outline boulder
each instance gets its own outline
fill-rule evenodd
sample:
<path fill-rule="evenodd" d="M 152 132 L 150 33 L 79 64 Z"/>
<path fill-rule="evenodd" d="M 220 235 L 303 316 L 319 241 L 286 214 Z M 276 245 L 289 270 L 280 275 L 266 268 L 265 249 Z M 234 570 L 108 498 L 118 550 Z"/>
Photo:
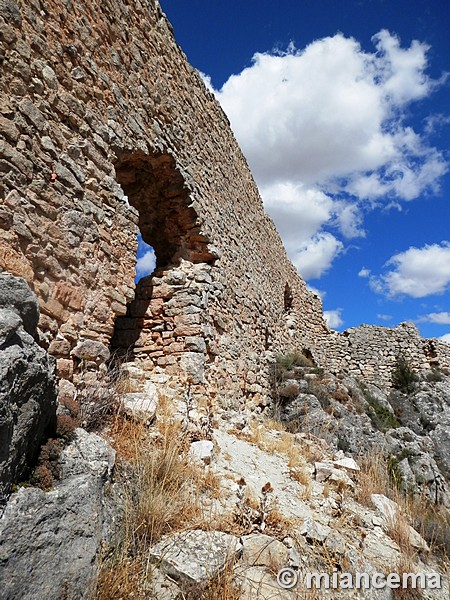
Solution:
<path fill-rule="evenodd" d="M 3 597 L 9 600 L 60 600 L 65 597 L 74 600 L 83 600 L 89 598 L 96 580 L 99 554 L 102 538 L 102 493 L 100 480 L 89 474 L 73 477 L 64 482 L 53 491 L 47 493 L 37 488 L 22 488 L 10 498 L 0 522 L 0 587 Z"/>
<path fill-rule="evenodd" d="M 289 549 L 281 542 L 275 538 L 262 534 L 251 534 L 242 537 L 243 549 L 242 560 L 247 564 L 253 566 L 263 566 L 272 567 L 275 565 L 279 568 L 289 565 L 290 555 Z"/>
<path fill-rule="evenodd" d="M 192 442 L 190 446 L 190 454 L 193 458 L 206 464 L 210 464 L 213 456 L 214 449 L 214 445 L 212 441 L 206 440 L 199 440 L 201 441 Z"/>
<path fill-rule="evenodd" d="M 0 273 L 0 309 L 6 309 L 11 310 L 19 316 L 26 332 L 33 336 L 35 335 L 39 319 L 39 311 L 37 299 L 25 280 L 7 273 Z"/>
<path fill-rule="evenodd" d="M 36 488 L 22 487 L 10 497 L 0 521 L 0 589 L 7 600 L 60 600 L 65 597 L 74 600 L 84 600 L 90 598 L 97 579 L 99 558 L 103 543 L 109 543 L 114 524 L 120 517 L 118 509 L 105 494 L 105 483 L 110 482 L 116 454 L 106 441 L 95 434 L 77 428 L 73 441 L 63 450 L 60 460 L 62 478 L 54 490 L 46 492 Z"/>
<path fill-rule="evenodd" d="M 171 577 L 182 585 L 201 585 L 214 578 L 236 559 L 242 549 L 242 545 L 237 537 L 218 531 L 191 530 L 168 536 L 150 549 L 150 559 L 163 572 Z"/>
<path fill-rule="evenodd" d="M 94 361 L 100 363 L 106 362 L 110 356 L 110 352 L 108 348 L 101 342 L 93 340 L 85 340 L 78 343 L 76 347 L 72 350 L 71 354 L 75 356 L 81 360 Z"/>
<path fill-rule="evenodd" d="M 158 404 L 158 398 L 155 385 L 154 388 L 155 388 L 153 392 L 132 392 L 121 394 L 120 398 L 123 411 L 132 418 L 146 423 L 150 423 L 154 419 Z"/>
<path fill-rule="evenodd" d="M 0 485 L 0 503 L 5 500 L 13 484 L 27 477 L 36 460 L 41 442 L 45 434 L 54 427 L 56 415 L 56 400 L 57 396 L 54 359 L 39 347 L 32 336 L 36 333 L 38 314 L 36 299 L 24 280 L 3 274 L 0 278 L 0 302 L 5 307 L 7 299 L 13 303 L 0 310 Z"/>

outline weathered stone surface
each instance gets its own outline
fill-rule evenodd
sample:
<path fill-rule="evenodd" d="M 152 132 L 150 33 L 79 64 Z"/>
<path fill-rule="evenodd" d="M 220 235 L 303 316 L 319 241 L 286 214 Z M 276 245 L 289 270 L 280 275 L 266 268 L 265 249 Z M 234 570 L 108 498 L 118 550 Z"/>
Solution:
<path fill-rule="evenodd" d="M 150 558 L 152 562 L 156 563 L 159 569 L 181 583 L 188 584 L 202 584 L 214 577 L 224 569 L 228 564 L 233 562 L 242 549 L 239 539 L 234 536 L 217 531 L 193 530 L 175 534 L 164 539 L 150 549 Z"/>
<path fill-rule="evenodd" d="M 16 332 L 22 325 L 22 321 L 19 315 L 15 312 L 11 310 L 5 309 L 0 309 L 0 346 L 8 342 L 8 341 Z"/>
<path fill-rule="evenodd" d="M 13 484 L 25 477 L 36 459 L 40 444 L 46 431 L 54 424 L 56 413 L 56 386 L 54 370 L 54 363 L 44 350 L 37 345 L 32 336 L 23 329 L 21 315 L 25 318 L 30 333 L 34 335 L 37 321 L 37 303 L 26 283 L 9 276 L 0 276 L 0 284 L 6 295 L 1 298 L 3 305 L 9 308 L 0 310 L 0 334 L 1 338 L 0 353 L 0 502 L 4 501 Z"/>
<path fill-rule="evenodd" d="M 25 331 L 31 335 L 35 335 L 39 317 L 39 310 L 37 300 L 25 280 L 6 273 L 0 273 L 0 308 L 6 308 L 17 313 L 22 320 Z"/>
<path fill-rule="evenodd" d="M 95 476 L 102 481 L 106 481 L 110 479 L 112 475 L 115 462 L 115 452 L 111 447 L 104 439 L 93 433 L 89 433 L 83 429 L 77 428 L 75 431 L 73 440 L 63 451 L 60 459 L 62 479 L 89 473 Z"/>
<path fill-rule="evenodd" d="M 148 423 L 152 421 L 156 414 L 158 403 L 156 394 L 133 392 L 121 394 L 120 399 L 122 408 L 125 413 L 126 414 L 135 419 Z"/>
<path fill-rule="evenodd" d="M 323 543 L 331 531 L 329 527 L 318 522 L 311 518 L 304 519 L 304 521 L 299 530 L 299 533 L 304 536 L 308 541 L 312 542 L 316 542 Z"/>
<path fill-rule="evenodd" d="M 60 600 L 65 596 L 77 600 L 87 599 L 92 591 L 96 576 L 102 533 L 102 501 L 100 480 L 90 475 L 78 475 L 66 481 L 55 490 L 47 493 L 35 488 L 22 488 L 10 498 L 0 522 L 0 584 L 3 596 L 9 600 Z"/>
<path fill-rule="evenodd" d="M 243 548 L 242 561 L 252 566 L 266 566 L 270 567 L 279 566 L 280 568 L 288 565 L 290 557 L 289 550 L 282 542 L 272 537 L 261 534 L 250 534 L 242 537 Z"/>
<path fill-rule="evenodd" d="M 206 464 L 210 464 L 213 456 L 214 446 L 213 442 L 206 440 L 199 440 L 201 441 L 192 442 L 190 446 L 190 455 L 197 460 L 202 461 Z"/>
<path fill-rule="evenodd" d="M 98 341 L 90 340 L 85 340 L 85 341 L 78 343 L 76 347 L 72 350 L 72 354 L 78 358 L 82 360 L 105 362 L 110 357 L 110 353 L 107 347 L 102 343 Z"/>
<path fill-rule="evenodd" d="M 273 574 L 266 567 L 254 566 L 244 569 L 239 569 L 236 579 L 236 581 L 240 588 L 240 600 L 294 600 L 295 596 L 295 592 L 288 591 L 281 588 Z"/>

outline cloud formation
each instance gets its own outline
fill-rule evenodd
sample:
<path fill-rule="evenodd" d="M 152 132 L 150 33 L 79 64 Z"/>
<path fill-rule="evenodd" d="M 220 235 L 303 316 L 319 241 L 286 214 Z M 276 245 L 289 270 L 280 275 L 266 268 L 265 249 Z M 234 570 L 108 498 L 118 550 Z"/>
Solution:
<path fill-rule="evenodd" d="M 437 313 L 430 313 L 421 317 L 417 319 L 417 322 L 427 322 L 435 324 L 445 325 L 450 324 L 450 312 L 439 312 Z"/>
<path fill-rule="evenodd" d="M 341 316 L 342 309 L 339 308 L 334 310 L 324 311 L 324 318 L 328 325 L 332 329 L 336 329 L 342 326 L 344 322 Z"/>
<path fill-rule="evenodd" d="M 138 258 L 136 264 L 136 274 L 135 281 L 137 282 L 142 278 L 153 273 L 156 265 L 156 257 L 153 248 L 149 245 L 145 243 L 142 239 L 141 235 L 138 235 L 138 247 L 137 254 Z"/>
<path fill-rule="evenodd" d="M 389 269 L 385 274 L 369 277 L 369 284 L 374 291 L 385 294 L 391 297 L 402 296 L 409 296 L 415 298 L 420 298 L 436 294 L 442 294 L 450 287 L 450 242 L 444 241 L 439 244 L 426 245 L 422 248 L 411 247 L 407 250 L 392 256 L 386 264 Z"/>
<path fill-rule="evenodd" d="M 445 334 L 438 339 L 441 339 L 443 341 L 444 341 L 450 344 L 450 333 L 446 334 Z"/>
<path fill-rule="evenodd" d="M 252 65 L 230 78 L 216 95 L 230 119 L 232 127 L 253 171 L 266 207 L 278 228 L 292 260 L 305 278 L 316 278 L 325 272 L 343 249 L 343 240 L 364 235 L 363 214 L 370 206 L 393 200 L 411 201 L 427 190 L 435 190 L 441 176 L 447 171 L 447 164 L 440 152 L 428 144 L 425 135 L 415 132 L 406 122 L 406 112 L 410 104 L 431 94 L 437 84 L 426 75 L 428 45 L 415 41 L 407 48 L 401 48 L 398 38 L 382 30 L 373 37 L 375 52 L 365 52 L 356 40 L 339 34 L 315 41 L 301 51 L 291 45 L 286 52 L 258 53 L 254 55 Z M 212 89 L 210 80 L 204 76 L 207 85 Z"/>

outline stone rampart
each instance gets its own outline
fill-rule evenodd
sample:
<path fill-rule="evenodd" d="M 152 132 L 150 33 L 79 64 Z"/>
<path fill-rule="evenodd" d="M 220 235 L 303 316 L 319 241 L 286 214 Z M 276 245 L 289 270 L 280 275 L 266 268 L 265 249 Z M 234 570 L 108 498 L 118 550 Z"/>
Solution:
<path fill-rule="evenodd" d="M 224 397 L 264 404 L 269 387 L 268 360 L 274 353 L 307 348 L 324 367 L 328 363 L 336 370 L 358 370 L 369 373 L 371 361 L 357 343 L 356 354 L 350 348 L 354 335 L 331 334 L 323 319 L 320 299 L 308 290 L 288 259 L 272 221 L 265 215 L 255 182 L 232 133 L 227 118 L 173 39 L 171 27 L 155 0 L 0 0 L 0 269 L 25 277 L 38 297 L 41 311 L 40 330 L 51 354 L 57 358 L 59 376 L 72 379 L 81 359 L 72 353 L 78 341 L 96 340 L 127 354 L 153 378 L 181 383 L 190 378 L 199 393 L 207 391 Z M 156 250 L 157 267 L 153 276 L 134 286 L 137 232 Z"/>
<path fill-rule="evenodd" d="M 267 390 L 265 351 L 285 351 L 298 339 L 311 346 L 320 331 L 326 332 L 319 299 L 308 291 L 288 259 L 272 221 L 265 215 L 258 192 L 246 162 L 232 134 L 227 118 L 173 39 L 171 29 L 157 2 L 141 0 L 72 1 L 40 0 L 3 0 L 0 4 L 1 67 L 0 100 L 0 268 L 28 279 L 40 301 L 42 330 L 62 376 L 71 378 L 78 361 L 71 352 L 79 340 L 92 339 L 121 348 L 130 346 L 132 355 L 150 372 L 189 377 L 217 388 L 218 393 L 261 401 Z M 153 279 L 143 281 L 133 293 L 137 229 L 156 250 L 157 269 Z"/>

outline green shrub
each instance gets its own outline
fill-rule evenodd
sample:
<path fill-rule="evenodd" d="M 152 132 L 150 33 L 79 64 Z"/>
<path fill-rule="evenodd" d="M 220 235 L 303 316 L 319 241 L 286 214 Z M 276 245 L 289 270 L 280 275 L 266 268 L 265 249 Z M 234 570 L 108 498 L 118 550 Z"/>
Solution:
<path fill-rule="evenodd" d="M 375 428 L 384 433 L 390 429 L 399 427 L 400 423 L 394 414 L 381 404 L 374 398 L 368 394 L 366 399 L 370 407 L 368 414 Z"/>
<path fill-rule="evenodd" d="M 432 370 L 426 374 L 425 379 L 426 381 L 430 383 L 435 382 L 439 382 L 443 380 L 444 379 L 444 375 L 443 374 L 440 370 L 436 368 L 432 368 Z"/>
<path fill-rule="evenodd" d="M 415 390 L 416 383 L 419 379 L 418 375 L 413 370 L 403 355 L 398 355 L 392 374 L 392 384 L 394 388 L 406 394 L 411 393 Z"/>

